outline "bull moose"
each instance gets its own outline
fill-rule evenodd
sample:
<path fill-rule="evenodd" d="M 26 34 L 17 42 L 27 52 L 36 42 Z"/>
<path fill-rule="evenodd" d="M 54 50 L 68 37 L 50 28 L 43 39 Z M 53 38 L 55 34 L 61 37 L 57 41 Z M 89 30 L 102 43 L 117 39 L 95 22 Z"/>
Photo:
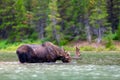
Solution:
<path fill-rule="evenodd" d="M 46 42 L 40 45 L 33 44 L 29 44 L 21 45 L 16 51 L 16 53 L 20 62 L 23 63 L 36 63 L 51 62 L 56 62 L 56 60 L 62 60 L 62 62 L 67 63 L 71 61 L 71 59 L 70 55 L 66 51 L 62 49 L 50 42 Z"/>

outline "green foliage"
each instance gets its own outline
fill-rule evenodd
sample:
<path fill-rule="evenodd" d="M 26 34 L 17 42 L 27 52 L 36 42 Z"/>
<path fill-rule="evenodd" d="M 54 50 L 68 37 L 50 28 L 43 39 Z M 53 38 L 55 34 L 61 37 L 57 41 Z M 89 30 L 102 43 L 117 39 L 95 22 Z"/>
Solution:
<path fill-rule="evenodd" d="M 113 35 L 110 29 L 109 34 L 110 35 L 108 35 L 104 38 L 106 43 L 105 44 L 106 48 L 113 49 L 115 48 L 113 42 Z"/>
<path fill-rule="evenodd" d="M 65 45 L 69 42 L 68 40 L 64 39 L 60 41 L 60 46 Z"/>
<path fill-rule="evenodd" d="M 20 45 L 25 44 L 42 44 L 42 41 L 40 40 L 31 40 L 33 39 L 29 40 L 31 39 L 28 39 L 24 40 L 22 42 L 18 42 L 10 43 L 7 41 L 6 40 L 0 41 L 1 42 L 0 45 L 0 51 L 16 51 L 16 50 Z"/>
<path fill-rule="evenodd" d="M 101 37 L 106 36 L 107 36 L 106 43 L 106 47 L 109 48 L 113 45 L 112 41 L 113 39 L 118 40 L 120 40 L 120 18 L 119 11 L 120 7 L 119 4 L 120 0 L 87 0 L 0 0 L 0 40 L 4 40 L 8 42 L 9 43 L 19 42 L 23 42 L 27 40 L 33 41 L 39 39 L 43 42 L 46 41 L 51 41 L 55 43 L 59 43 L 59 45 L 63 45 L 67 43 L 72 40 L 76 41 L 77 40 L 86 40 L 86 32 L 89 32 L 90 35 L 93 32 L 91 29 L 87 31 L 86 28 L 86 24 L 87 22 L 88 26 L 92 27 L 95 29 L 103 28 L 106 30 L 102 32 L 101 33 Z M 99 36 L 97 35 L 98 31 L 92 34 L 91 36 L 95 38 Z M 108 28 L 112 28 L 110 31 L 115 32 L 114 34 L 109 34 L 109 32 Z M 4 41 L 1 45 L 2 45 L 6 44 L 5 43 Z M 92 49 L 86 48 L 86 49 L 90 50 Z"/>
<path fill-rule="evenodd" d="M 119 3 L 120 5 L 120 0 L 107 0 L 107 4 L 108 14 L 108 22 L 109 22 L 112 29 L 112 32 L 115 33 L 119 26 L 118 26 L 120 22 L 120 7 Z"/>
<path fill-rule="evenodd" d="M 118 29 L 115 34 L 116 34 L 115 40 L 116 39 L 120 41 L 120 20 L 119 22 Z"/>
<path fill-rule="evenodd" d="M 106 26 L 107 20 L 106 19 L 108 15 L 107 12 L 106 8 L 107 10 L 105 0 L 100 0 L 102 1 L 98 0 L 97 0 L 94 5 L 94 6 L 91 11 L 90 19 L 90 23 L 93 27 L 98 28 L 100 28 L 102 26 Z"/>
<path fill-rule="evenodd" d="M 2 49 L 5 49 L 7 46 L 7 40 L 3 40 L 5 41 L 0 41 L 0 49 L 4 48 Z"/>
<path fill-rule="evenodd" d="M 58 23 L 61 19 L 59 13 L 58 12 L 58 8 L 57 4 L 58 0 L 50 0 L 49 4 L 48 8 L 49 6 L 49 14 L 48 15 L 49 19 L 49 23 L 47 27 L 46 26 L 47 36 L 48 38 L 55 41 L 56 43 L 60 45 L 61 34 L 63 33 L 60 33 L 60 25 L 59 27 Z M 48 34 L 49 34 L 49 35 L 48 36 Z"/>

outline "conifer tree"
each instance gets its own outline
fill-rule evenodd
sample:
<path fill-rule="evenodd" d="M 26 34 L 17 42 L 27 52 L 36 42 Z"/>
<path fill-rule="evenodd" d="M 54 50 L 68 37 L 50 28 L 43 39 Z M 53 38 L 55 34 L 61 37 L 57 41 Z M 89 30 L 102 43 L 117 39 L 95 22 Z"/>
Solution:
<path fill-rule="evenodd" d="M 47 37 L 51 38 L 56 41 L 57 44 L 60 44 L 61 33 L 60 32 L 60 25 L 59 27 L 58 23 L 61 19 L 59 14 L 58 11 L 57 1 L 58 2 L 57 0 L 50 0 L 49 5 L 49 16 L 48 14 L 49 18 L 49 24 L 46 28 L 47 33 L 46 31 Z"/>
<path fill-rule="evenodd" d="M 100 43 L 102 39 L 102 33 L 103 33 L 102 29 L 105 29 L 107 27 L 108 23 L 107 22 L 107 18 L 108 14 L 107 13 L 106 2 L 105 1 L 107 0 L 96 0 L 96 2 L 94 4 L 93 8 L 91 12 L 90 19 L 90 26 L 91 24 L 93 28 L 94 27 L 96 29 L 97 33 L 96 32 L 97 36 L 97 43 Z"/>

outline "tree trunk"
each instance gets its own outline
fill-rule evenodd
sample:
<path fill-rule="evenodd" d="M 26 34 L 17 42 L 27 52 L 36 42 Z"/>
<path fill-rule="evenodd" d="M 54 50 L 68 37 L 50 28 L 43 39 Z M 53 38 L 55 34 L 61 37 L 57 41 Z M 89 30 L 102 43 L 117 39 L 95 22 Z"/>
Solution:
<path fill-rule="evenodd" d="M 42 19 L 40 25 L 40 27 L 39 38 L 42 39 L 44 38 L 45 29 L 44 31 L 45 27 L 45 23 L 44 19 Z"/>
<path fill-rule="evenodd" d="M 92 40 L 91 36 L 92 38 L 91 33 L 89 22 L 89 18 L 88 13 L 86 13 L 84 23 L 85 23 L 86 31 L 87 40 L 90 44 L 91 42 L 91 38 Z"/>
<path fill-rule="evenodd" d="M 46 20 L 42 19 L 41 20 L 40 19 L 38 23 L 39 29 L 38 27 L 39 31 L 39 38 L 42 39 L 44 38 L 45 29 L 44 31 L 45 27 L 45 21 Z"/>
<path fill-rule="evenodd" d="M 99 44 L 101 42 L 102 38 L 101 27 L 99 27 L 98 30 L 98 34 L 97 43 Z"/>
<path fill-rule="evenodd" d="M 53 33 L 53 37 L 56 41 L 59 46 L 60 43 L 60 37 L 58 33 L 57 35 L 57 31 L 55 27 L 57 23 L 56 19 L 54 18 L 52 19 L 53 25 L 52 24 Z"/>

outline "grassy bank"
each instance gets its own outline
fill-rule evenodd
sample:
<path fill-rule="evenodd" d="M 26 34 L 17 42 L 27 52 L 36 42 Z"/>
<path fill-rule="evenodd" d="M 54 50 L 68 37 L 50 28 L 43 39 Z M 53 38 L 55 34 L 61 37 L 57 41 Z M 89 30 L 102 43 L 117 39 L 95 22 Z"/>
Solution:
<path fill-rule="evenodd" d="M 63 48 L 68 51 L 75 51 L 75 48 L 76 46 L 80 48 L 80 51 L 99 51 L 97 52 L 102 51 L 120 51 L 120 42 L 114 42 L 114 45 L 112 45 L 108 47 L 106 47 L 106 45 L 102 43 L 101 44 L 97 44 L 94 42 L 90 44 L 86 41 L 80 41 L 78 42 L 69 42 L 68 44 L 64 45 L 62 45 Z M 27 44 L 41 44 L 44 42 L 39 40 L 34 41 L 30 40 L 26 40 L 22 42 L 20 42 L 8 43 L 8 41 L 0 41 L 0 52 L 3 51 L 16 51 L 16 50 L 20 45 Z"/>
<path fill-rule="evenodd" d="M 6 41 L 1 41 L 0 44 L 0 52 L 12 52 L 16 51 L 16 49 L 20 46 L 24 44 L 39 44 L 43 43 L 39 40 L 34 41 L 26 40 L 27 41 L 19 42 L 9 43 Z"/>
<path fill-rule="evenodd" d="M 83 52 L 85 51 L 81 52 L 81 56 L 80 59 L 77 60 L 73 59 L 72 61 L 73 63 L 76 62 L 80 64 L 89 64 L 104 65 L 120 65 L 120 53 L 118 52 L 92 52 L 94 51 L 87 52 L 89 51 L 85 52 Z M 5 62 L 14 61 L 18 61 L 18 59 L 15 53 L 16 52 L 0 52 L 0 62 Z M 71 55 L 74 56 L 74 52 L 71 52 Z"/>
<path fill-rule="evenodd" d="M 80 48 L 80 51 L 98 51 L 96 52 L 103 51 L 120 51 L 120 47 L 113 47 L 109 48 L 101 47 L 94 48 L 96 47 L 89 46 L 85 45 L 87 46 L 82 46 L 78 47 Z M 18 47 L 24 44 L 42 44 L 40 43 L 16 43 L 14 44 L 9 44 L 5 45 L 5 48 L 4 46 L 0 48 L 0 52 L 10 52 L 8 51 L 12 52 L 16 51 Z M 75 46 L 74 46 L 64 45 L 66 46 L 61 46 L 67 51 L 75 51 L 76 47 L 75 49 Z"/>

